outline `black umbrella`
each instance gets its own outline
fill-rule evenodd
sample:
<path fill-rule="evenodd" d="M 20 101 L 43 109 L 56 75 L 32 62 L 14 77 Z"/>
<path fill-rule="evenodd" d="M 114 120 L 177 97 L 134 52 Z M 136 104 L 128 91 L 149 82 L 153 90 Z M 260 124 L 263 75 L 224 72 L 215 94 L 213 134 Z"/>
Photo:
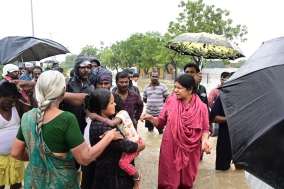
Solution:
<path fill-rule="evenodd" d="M 231 141 L 233 157 L 234 163 L 271 186 L 275 188 L 284 188 L 284 162 L 283 164 L 284 151 L 284 95 L 284 36 L 264 42 L 260 47 L 245 63 L 220 89 L 220 96 L 227 120 Z"/>
<path fill-rule="evenodd" d="M 62 45 L 54 41 L 47 39 L 43 39 L 32 37 L 12 36 L 10 37 L 6 37 L 0 40 L 0 65 L 10 63 L 12 63 L 16 61 L 23 62 L 34 61 L 38 61 L 42 59 L 60 54 L 64 54 L 69 53 L 71 52 Z"/>
<path fill-rule="evenodd" d="M 45 61 L 44 62 L 44 63 L 48 64 L 52 63 L 50 64 L 59 64 L 59 61 L 55 60 L 47 60 Z"/>

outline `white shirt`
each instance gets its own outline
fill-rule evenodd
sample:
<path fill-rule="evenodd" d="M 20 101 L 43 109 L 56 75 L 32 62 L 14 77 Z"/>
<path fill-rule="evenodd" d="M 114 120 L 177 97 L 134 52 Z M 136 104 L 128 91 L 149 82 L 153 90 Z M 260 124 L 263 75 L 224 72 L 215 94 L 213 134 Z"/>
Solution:
<path fill-rule="evenodd" d="M 18 114 L 17 110 L 14 106 L 12 109 L 12 114 L 11 119 L 12 120 L 8 121 L 1 116 L 3 115 L 0 115 L 0 154 L 3 155 L 10 155 L 11 151 L 11 148 L 15 139 L 20 126 L 20 118 Z"/>
<path fill-rule="evenodd" d="M 84 134 L 84 138 L 90 148 L 91 146 L 89 136 L 90 125 L 92 121 L 89 117 L 86 118 L 87 126 L 85 127 Z"/>
<path fill-rule="evenodd" d="M 134 80 L 132 80 L 133 86 L 136 86 L 137 88 L 137 82 Z"/>

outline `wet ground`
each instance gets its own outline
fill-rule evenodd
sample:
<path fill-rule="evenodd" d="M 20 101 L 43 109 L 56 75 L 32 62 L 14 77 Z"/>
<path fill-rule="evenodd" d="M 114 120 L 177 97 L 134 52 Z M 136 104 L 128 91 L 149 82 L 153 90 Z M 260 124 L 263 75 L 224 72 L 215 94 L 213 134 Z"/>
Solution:
<path fill-rule="evenodd" d="M 247 182 L 244 171 L 242 170 L 235 170 L 233 163 L 230 170 L 226 171 L 215 171 L 215 160 L 216 150 L 215 152 L 216 144 L 216 137 L 211 137 L 210 140 L 212 147 L 212 153 L 208 155 L 204 154 L 203 159 L 200 163 L 198 175 L 193 188 L 196 189 L 251 189 Z M 140 153 L 136 160 L 136 166 L 143 175 L 143 180 L 142 189 L 153 189 L 157 188 L 158 168 L 159 152 L 162 136 L 163 135 L 159 135 L 157 130 L 153 133 L 149 133 L 145 127 L 143 123 L 140 122 L 138 126 L 138 131 L 146 143 L 146 149 Z"/>

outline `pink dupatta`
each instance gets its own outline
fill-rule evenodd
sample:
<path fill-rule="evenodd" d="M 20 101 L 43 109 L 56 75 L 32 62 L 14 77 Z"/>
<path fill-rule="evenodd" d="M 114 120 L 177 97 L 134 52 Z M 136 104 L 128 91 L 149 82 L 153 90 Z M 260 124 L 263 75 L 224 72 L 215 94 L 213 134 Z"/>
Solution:
<path fill-rule="evenodd" d="M 177 99 L 176 94 L 171 94 L 167 99 L 166 103 L 168 114 L 168 119 L 167 121 L 171 128 L 172 134 L 174 141 L 177 145 L 177 150 L 175 153 L 175 159 L 173 163 L 177 171 L 187 166 L 189 159 L 189 153 L 193 151 L 196 147 L 200 145 L 200 142 L 203 131 L 204 125 L 205 124 L 209 125 L 208 111 L 206 106 L 200 99 L 196 94 L 193 94 L 192 99 L 190 104 L 186 104 L 184 101 Z"/>

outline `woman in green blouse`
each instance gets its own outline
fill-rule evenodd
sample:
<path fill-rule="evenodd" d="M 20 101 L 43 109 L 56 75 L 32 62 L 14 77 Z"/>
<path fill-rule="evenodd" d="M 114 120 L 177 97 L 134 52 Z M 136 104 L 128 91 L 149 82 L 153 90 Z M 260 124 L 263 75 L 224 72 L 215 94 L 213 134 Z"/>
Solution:
<path fill-rule="evenodd" d="M 89 148 L 81 133 L 75 116 L 68 112 L 60 111 L 59 106 L 65 94 L 65 78 L 60 72 L 50 70 L 42 73 L 38 79 L 36 86 L 36 98 L 38 103 L 38 107 L 24 114 L 21 121 L 21 125 L 11 151 L 11 155 L 18 160 L 29 161 L 24 180 L 25 188 L 75 188 L 79 188 L 79 177 L 75 167 L 74 158 L 82 165 L 87 165 L 99 156 L 112 140 L 123 139 L 123 137 L 114 129 L 106 133 L 101 141 L 93 147 Z"/>

